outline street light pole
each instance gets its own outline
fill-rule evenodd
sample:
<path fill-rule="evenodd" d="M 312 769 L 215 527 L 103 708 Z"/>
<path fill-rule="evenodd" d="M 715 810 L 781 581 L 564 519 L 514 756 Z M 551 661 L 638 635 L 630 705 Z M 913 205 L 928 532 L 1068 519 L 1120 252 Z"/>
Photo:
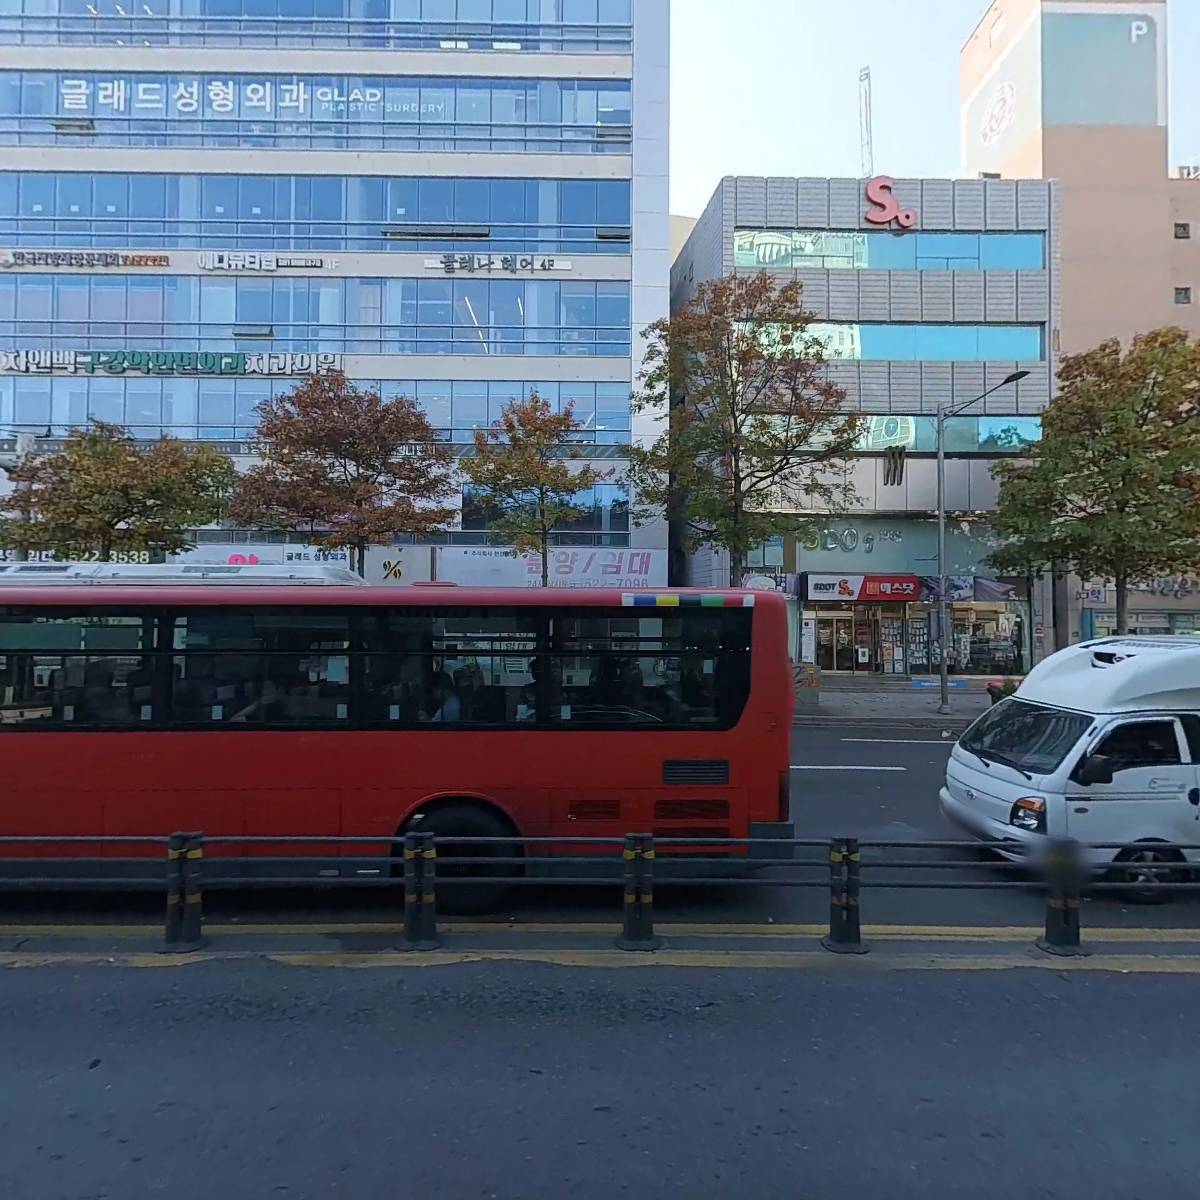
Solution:
<path fill-rule="evenodd" d="M 938 597 L 937 601 L 940 690 L 939 714 L 946 715 L 951 712 L 949 702 L 947 608 L 945 443 L 945 426 L 948 419 L 959 414 L 1002 388 L 1018 382 L 1030 374 L 1029 370 L 1020 370 L 1009 375 L 1002 381 L 979 396 L 951 409 L 939 401 L 936 420 L 937 476 L 937 505 L 938 535 L 937 539 Z"/>
<path fill-rule="evenodd" d="M 939 714 L 949 714 L 949 694 L 946 625 L 947 611 L 946 596 L 947 580 L 946 569 L 945 432 L 946 410 L 944 403 L 939 402 L 936 420 L 937 472 L 937 515 L 938 521 L 937 540 L 938 586 L 938 631 L 940 690 Z"/>

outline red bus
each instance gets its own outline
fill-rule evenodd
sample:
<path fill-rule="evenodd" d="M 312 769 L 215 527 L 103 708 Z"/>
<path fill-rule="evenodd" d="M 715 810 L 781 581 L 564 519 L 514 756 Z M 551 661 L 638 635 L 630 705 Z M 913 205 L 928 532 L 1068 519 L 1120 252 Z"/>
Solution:
<path fill-rule="evenodd" d="M 444 836 L 608 836 L 651 831 L 659 836 L 789 838 L 789 738 L 793 706 L 783 598 L 769 593 L 514 590 L 264 582 L 144 581 L 155 568 L 126 568 L 127 580 L 0 582 L 0 832 L 12 835 L 164 835 L 181 829 L 221 835 L 393 837 L 415 827 Z M 46 846 L 38 874 L 77 866 L 80 847 Z M 324 863 L 312 866 L 314 879 L 377 875 L 389 869 Z M 222 845 L 208 853 L 262 858 L 263 847 Z M 29 846 L 0 846 L 0 862 L 30 856 Z M 277 851 L 329 855 L 331 849 L 295 844 Z M 129 857 L 129 846 L 100 853 Z"/>

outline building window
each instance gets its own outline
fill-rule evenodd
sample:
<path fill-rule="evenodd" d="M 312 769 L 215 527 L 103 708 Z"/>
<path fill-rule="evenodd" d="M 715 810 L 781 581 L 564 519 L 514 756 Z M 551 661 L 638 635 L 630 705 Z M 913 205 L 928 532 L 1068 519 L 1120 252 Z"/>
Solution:
<path fill-rule="evenodd" d="M 1176 240 L 1191 240 L 1191 224 L 1188 222 L 1175 222 L 1174 227 L 1174 236 Z"/>
<path fill-rule="evenodd" d="M 632 86 L 626 81 L 511 79 L 458 80 L 449 78 L 270 75 L 135 74 L 0 72 L 0 133 L 6 142 L 33 145 L 73 144 L 147 146 L 253 146 L 289 148 L 504 151 L 509 152 L 630 153 Z"/>
<path fill-rule="evenodd" d="M 733 255 L 735 268 L 762 269 L 848 269 L 969 271 L 982 270 L 1036 270 L 1045 268 L 1045 239 L 1041 233 L 912 233 L 900 236 L 890 233 L 776 229 L 739 229 L 734 232 Z"/>
<path fill-rule="evenodd" d="M 12 231 L 14 247 L 114 248 L 179 247 L 229 251 L 232 246 L 260 254 L 256 270 L 275 271 L 277 256 L 261 252 L 294 249 L 458 253 L 630 255 L 631 251 L 631 183 L 627 180 L 456 179 L 356 177 L 342 179 L 296 175 L 153 175 L 0 172 L 0 227 Z M 205 270 L 229 270 L 229 255 L 206 262 Z"/>
<path fill-rule="evenodd" d="M 431 0 L 331 0 L 324 0 L 315 8 L 312 0 L 172 0 L 165 5 L 122 5 L 121 0 L 8 0 L 0 9 L 0 44 L 32 44 L 308 47 L 312 46 L 363 47 L 371 49 L 459 49 L 480 52 L 534 53 L 547 51 L 628 53 L 632 44 L 632 0 Z"/>
<path fill-rule="evenodd" d="M 1174 301 L 1176 305 L 1192 305 L 1192 288 L 1188 285 L 1174 288 Z"/>
<path fill-rule="evenodd" d="M 626 282 L 523 279 L 489 272 L 483 277 L 384 279 L 111 276 L 27 275 L 0 277 L 0 341 L 38 350 L 112 350 L 114 346 L 206 352 L 318 351 L 369 354 L 439 354 L 627 357 L 630 353 L 630 285 Z M 73 319 L 65 323 L 54 320 L 65 304 Z M 85 317 L 81 292 L 89 284 L 90 305 Z"/>
<path fill-rule="evenodd" d="M 746 562 L 747 567 L 751 569 L 780 569 L 783 565 L 784 539 L 782 535 L 770 537 L 748 552 Z"/>
<path fill-rule="evenodd" d="M 84 425 L 91 414 L 130 427 L 139 438 L 167 434 L 186 439 L 242 440 L 252 435 L 258 423 L 257 405 L 272 394 L 287 394 L 301 381 L 297 378 L 267 379 L 216 377 L 116 378 L 71 374 L 37 378 L 0 374 L 0 428 L 22 425 L 40 431 L 50 424 L 56 436 L 64 436 L 72 426 Z M 457 445 L 471 445 L 475 430 L 498 418 L 504 404 L 536 392 L 558 412 L 569 407 L 580 428 L 571 439 L 583 446 L 622 446 L 631 442 L 630 390 L 627 384 L 585 382 L 380 380 L 359 378 L 354 385 L 389 398 L 402 395 L 415 399 L 440 437 Z M 0 352 L 0 371 L 8 365 L 4 352 Z"/>
<path fill-rule="evenodd" d="M 807 333 L 823 342 L 826 358 L 865 361 L 1014 361 L 1031 362 L 1044 360 L 1043 332 L 1039 325 L 1002 325 L 886 323 L 860 323 L 850 324 L 814 322 Z M 767 340 L 773 336 L 768 326 L 763 335 Z"/>

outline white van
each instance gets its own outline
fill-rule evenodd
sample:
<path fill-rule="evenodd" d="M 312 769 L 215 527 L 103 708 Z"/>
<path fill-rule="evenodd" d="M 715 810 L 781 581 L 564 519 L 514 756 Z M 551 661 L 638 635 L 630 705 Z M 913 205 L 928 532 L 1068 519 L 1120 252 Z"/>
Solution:
<path fill-rule="evenodd" d="M 1156 843 L 1200 844 L 1200 637 L 1126 637 L 1090 641 L 1052 655 L 1034 668 L 1017 691 L 975 722 L 953 749 L 940 795 L 942 812 L 952 824 L 979 838 L 1006 842 L 999 852 L 1014 860 L 1035 858 L 1048 836 L 1069 837 L 1084 845 L 1084 858 L 1096 868 L 1110 868 L 1136 888 L 1155 874 L 1138 870 L 1138 863 L 1200 861 L 1200 852 L 1158 849 Z M 1098 842 L 1115 848 L 1096 849 Z"/>

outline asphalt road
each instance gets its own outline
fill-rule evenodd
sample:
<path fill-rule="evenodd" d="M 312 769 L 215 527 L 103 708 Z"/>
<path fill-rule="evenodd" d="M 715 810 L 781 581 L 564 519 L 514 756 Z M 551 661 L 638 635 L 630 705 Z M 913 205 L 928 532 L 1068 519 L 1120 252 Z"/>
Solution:
<path fill-rule="evenodd" d="M 961 838 L 943 824 L 936 799 L 954 736 L 942 737 L 938 729 L 870 726 L 798 727 L 793 734 L 792 810 L 799 837 L 854 836 L 865 841 Z M 925 880 L 977 880 L 998 886 L 990 890 L 931 890 L 870 887 L 885 876 L 869 867 L 883 852 L 866 852 L 862 914 L 864 923 L 896 924 L 1037 926 L 1044 918 L 1044 899 L 1038 891 L 1003 887 L 1019 878 L 983 851 L 972 850 L 970 858 L 979 864 L 969 870 L 924 872 Z M 807 888 L 727 886 L 674 887 L 660 879 L 656 894 L 656 914 L 665 921 L 822 922 L 828 919 L 828 891 L 824 885 Z M 397 892 L 334 892 L 208 894 L 205 911 L 220 917 L 272 921 L 395 919 L 400 900 Z M 606 921 L 619 919 L 619 897 L 612 888 L 570 889 L 549 885 L 518 888 L 499 916 L 542 921 Z M 123 920 L 158 916 L 162 905 L 156 897 L 69 896 L 54 898 L 0 896 L 0 920 L 76 918 Z M 1130 904 L 1116 893 L 1095 893 L 1084 901 L 1083 926 L 1145 926 L 1200 927 L 1200 891 L 1179 895 L 1160 907 Z M 904 852 L 932 860 L 963 860 L 963 851 Z M 808 880 L 825 885 L 828 870 L 818 866 L 806 873 Z M 804 853 L 820 860 L 820 850 Z"/>
<path fill-rule="evenodd" d="M 1196 994 L 1192 977 L 1039 971 L 939 973 L 843 969 L 844 961 L 824 956 L 829 969 L 762 971 L 675 969 L 606 970 L 494 963 L 423 969 L 340 970 L 286 967 L 264 962 L 212 963 L 174 970 L 52 967 L 5 971 L 0 1019 L 5 1084 L 0 1090 L 0 1194 L 24 1200 L 184 1200 L 412 1196 L 506 1200 L 769 1197 L 927 1200 L 931 1196 L 1115 1200 L 1196 1194 L 1195 1079 L 1186 1045 Z"/>

